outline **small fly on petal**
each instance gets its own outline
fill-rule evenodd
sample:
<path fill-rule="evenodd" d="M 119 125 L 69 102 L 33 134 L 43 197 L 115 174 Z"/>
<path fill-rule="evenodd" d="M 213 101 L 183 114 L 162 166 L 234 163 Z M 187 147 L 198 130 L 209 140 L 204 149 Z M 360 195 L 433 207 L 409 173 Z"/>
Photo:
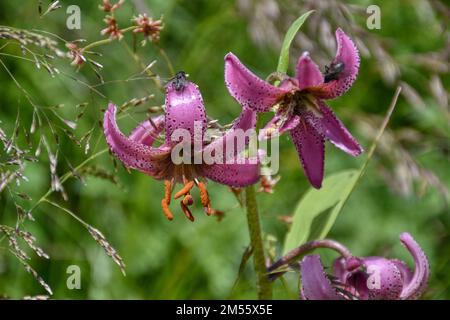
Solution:
<path fill-rule="evenodd" d="M 334 62 L 329 65 L 330 66 L 325 66 L 324 81 L 326 83 L 327 83 L 334 80 L 338 80 L 346 65 L 342 62 Z"/>

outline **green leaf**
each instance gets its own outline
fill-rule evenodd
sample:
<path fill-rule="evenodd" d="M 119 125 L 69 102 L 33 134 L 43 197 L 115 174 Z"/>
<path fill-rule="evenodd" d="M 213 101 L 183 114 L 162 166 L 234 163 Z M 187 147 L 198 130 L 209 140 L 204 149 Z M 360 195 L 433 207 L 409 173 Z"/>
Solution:
<path fill-rule="evenodd" d="M 315 239 L 321 239 L 325 238 L 331 229 L 343 207 L 365 172 L 369 162 L 387 125 L 394 110 L 401 88 L 398 86 L 379 131 L 370 148 L 363 164 L 359 170 L 350 170 L 337 173 L 326 178 L 323 183 L 322 188 L 318 190 L 311 188 L 299 202 L 294 213 L 292 226 L 286 237 L 283 253 L 284 254 L 308 241 Z"/>
<path fill-rule="evenodd" d="M 326 236 L 334 223 L 340 210 L 351 191 L 351 187 L 358 176 L 358 170 L 349 170 L 334 174 L 326 178 L 323 182 L 322 188 L 318 190 L 311 187 L 298 204 L 293 217 L 293 224 L 287 236 L 284 247 L 284 254 L 298 246 L 312 239 L 320 239 Z"/>
<path fill-rule="evenodd" d="M 288 30 L 283 41 L 283 42 L 280 54 L 277 68 L 277 72 L 286 73 L 288 68 L 289 62 L 289 50 L 292 42 L 295 36 L 303 24 L 309 16 L 309 15 L 315 11 L 313 10 L 307 12 L 294 21 Z"/>

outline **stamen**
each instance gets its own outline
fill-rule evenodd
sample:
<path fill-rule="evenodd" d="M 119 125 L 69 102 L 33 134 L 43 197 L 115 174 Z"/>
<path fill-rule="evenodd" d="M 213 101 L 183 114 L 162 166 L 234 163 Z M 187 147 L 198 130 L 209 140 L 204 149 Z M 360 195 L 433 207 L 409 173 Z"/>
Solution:
<path fill-rule="evenodd" d="M 171 198 L 172 187 L 172 183 L 168 180 L 165 180 L 165 195 L 164 199 L 166 200 L 167 204 L 170 204 Z"/>
<path fill-rule="evenodd" d="M 174 195 L 174 198 L 177 199 L 184 195 L 188 194 L 194 185 L 194 181 L 190 181 L 186 182 L 183 188 Z"/>
<path fill-rule="evenodd" d="M 194 220 L 194 218 L 188 207 L 183 203 L 183 201 L 180 202 L 180 203 L 182 210 L 187 218 L 191 221 L 193 222 Z"/>
<path fill-rule="evenodd" d="M 173 216 L 169 208 L 169 204 L 167 203 L 166 199 L 162 199 L 161 205 L 164 213 L 167 218 L 171 221 L 173 220 Z"/>
<path fill-rule="evenodd" d="M 200 191 L 200 197 L 203 208 L 204 207 L 206 215 L 210 215 L 213 213 L 213 209 L 211 208 L 210 201 L 206 187 L 204 183 L 202 182 L 198 182 L 198 187 Z"/>
<path fill-rule="evenodd" d="M 171 221 L 173 220 L 173 215 L 170 210 L 169 206 L 171 198 L 172 186 L 172 182 L 168 180 L 165 180 L 165 195 L 163 200 L 162 198 L 161 204 L 163 211 L 166 217 Z"/>

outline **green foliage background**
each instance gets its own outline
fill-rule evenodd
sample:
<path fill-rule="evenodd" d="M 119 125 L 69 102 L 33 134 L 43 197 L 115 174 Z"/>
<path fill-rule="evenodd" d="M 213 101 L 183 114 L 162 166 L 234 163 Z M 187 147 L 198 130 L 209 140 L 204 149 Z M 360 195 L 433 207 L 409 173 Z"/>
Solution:
<path fill-rule="evenodd" d="M 173 222 L 167 221 L 159 208 L 164 185 L 136 171 L 129 173 L 120 165 L 115 173 L 111 156 L 105 154 L 90 163 L 118 175 L 118 184 L 94 177 L 86 177 L 85 184 L 74 178 L 64 184 L 70 200 L 66 202 L 56 193 L 49 197 L 100 230 L 118 251 L 127 265 L 125 277 L 84 228 L 64 211 L 43 203 L 33 213 L 36 222 L 26 222 L 25 226 L 37 239 L 37 244 L 50 254 L 51 260 L 41 259 L 30 253 L 33 258 L 30 263 L 53 289 L 55 298 L 126 299 L 195 299 L 256 298 L 253 271 L 249 263 L 232 291 L 242 255 L 249 243 L 245 214 L 226 187 L 213 184 L 209 187 L 213 206 L 227 212 L 221 223 L 213 217 L 206 217 L 198 205 L 193 211 L 197 219 L 192 224 L 174 207 L 176 216 Z M 265 77 L 276 69 L 279 47 L 257 46 L 248 33 L 248 21 L 234 1 L 207 1 L 143 0 L 155 18 L 164 15 L 165 26 L 160 44 L 166 51 L 176 70 L 185 70 L 201 88 L 208 114 L 226 124 L 239 115 L 240 107 L 228 94 L 223 82 L 223 57 L 230 50 L 260 76 Z M 412 260 L 397 238 L 402 231 L 409 231 L 423 247 L 430 260 L 432 276 L 426 298 L 450 299 L 448 267 L 450 256 L 449 228 L 450 218 L 447 205 L 436 189 L 428 188 L 423 194 L 402 196 L 392 191 L 378 173 L 384 159 L 376 154 L 359 186 L 357 187 L 329 235 L 347 246 L 357 255 L 384 255 L 405 259 L 412 267 Z M 63 118 L 74 119 L 79 111 L 74 106 L 85 101 L 89 104 L 74 133 L 79 138 L 93 126 L 97 126 L 91 141 L 93 154 L 107 146 L 97 124 L 109 100 L 120 104 L 134 97 L 143 97 L 152 93 L 157 96 L 144 106 L 163 104 L 163 97 L 150 80 L 109 83 L 98 88 L 107 98 L 96 95 L 86 86 L 63 75 L 53 78 L 43 69 L 38 70 L 33 63 L 6 56 L 0 56 L 19 83 L 28 91 L 39 106 L 65 105 L 57 111 Z M 91 42 L 101 38 L 104 14 L 98 8 L 99 1 L 61 1 L 64 7 L 39 19 L 38 1 L 0 1 L 0 24 L 19 28 L 46 30 L 69 40 L 84 38 Z M 371 31 L 392 40 L 389 51 L 404 60 L 415 53 L 437 50 L 447 45 L 445 35 L 435 32 L 432 26 L 445 17 L 421 15 L 409 1 L 377 1 L 382 11 L 382 29 Z M 280 170 L 281 181 L 277 184 L 274 194 L 259 194 L 258 198 L 264 231 L 279 256 L 288 226 L 279 217 L 292 214 L 297 202 L 308 188 L 295 151 L 288 137 L 281 139 Z M 421 93 L 427 108 L 422 114 L 404 99 L 400 99 L 391 123 L 390 128 L 410 128 L 426 134 L 432 147 L 426 152 L 411 151 L 417 162 L 431 169 L 448 188 L 450 181 L 448 149 L 449 127 L 432 97 L 424 89 Z M 363 58 L 359 79 L 347 95 L 329 103 L 367 150 L 371 141 L 360 134 L 354 115 L 362 112 L 383 116 L 396 87 L 382 83 L 374 58 Z M 15 298 L 46 293 L 8 250 L 7 240 L 3 238 L 0 244 L 0 294 Z M 31 124 L 33 109 L 4 68 L 0 68 L 0 126 L 11 136 L 18 111 L 21 126 L 28 129 Z M 101 72 L 105 81 L 125 79 L 142 71 L 121 43 L 115 42 L 97 49 L 104 55 L 96 59 L 105 66 Z M 10 184 L 11 193 L 22 192 L 33 197 L 30 201 L 14 198 L 25 208 L 30 208 L 50 187 L 49 161 L 44 150 L 38 163 L 28 164 L 25 174 L 30 181 L 17 186 Z M 61 134 L 58 174 L 63 174 L 86 159 L 83 149 Z M 342 170 L 361 167 L 363 157 L 354 159 L 327 144 L 326 175 Z M 143 48 L 136 42 L 137 53 L 145 64 L 157 58 L 155 71 L 167 80 L 170 74 L 157 48 L 149 44 Z M 10 192 L 4 190 L 0 196 L 0 223 L 14 226 L 17 216 Z M 85 66 L 77 73 L 67 60 L 59 60 L 55 63 L 60 70 L 92 85 L 100 81 L 91 69 Z M 65 27 L 67 5 L 76 3 L 81 7 L 83 29 L 72 31 Z M 296 298 L 298 275 L 288 274 L 287 286 L 278 282 L 275 287 L 275 298 Z M 68 290 L 66 268 L 74 263 L 82 269 L 82 290 Z M 131 15 L 139 13 L 131 1 L 126 1 L 117 16 L 120 26 L 128 26 Z M 120 121 L 120 126 L 126 133 L 145 117 L 145 113 L 135 112 Z M 402 72 L 403 80 L 420 86 L 421 69 L 412 67 Z M 20 48 L 12 46 L 3 52 L 21 55 Z M 122 41 L 133 47 L 133 38 L 127 35 Z M 65 125 L 53 116 L 54 124 L 61 128 Z M 441 78 L 448 89 L 448 73 Z M 40 139 L 38 134 L 32 137 L 35 147 Z M 355 22 L 365 29 L 365 19 Z M 54 152 L 56 147 L 54 140 L 48 139 Z M 366 0 L 352 2 L 367 5 Z M 281 7 L 290 1 L 280 1 Z M 21 133 L 21 145 L 26 145 Z M 298 57 L 291 57 L 292 64 Z M 324 261 L 331 262 L 331 255 Z"/>

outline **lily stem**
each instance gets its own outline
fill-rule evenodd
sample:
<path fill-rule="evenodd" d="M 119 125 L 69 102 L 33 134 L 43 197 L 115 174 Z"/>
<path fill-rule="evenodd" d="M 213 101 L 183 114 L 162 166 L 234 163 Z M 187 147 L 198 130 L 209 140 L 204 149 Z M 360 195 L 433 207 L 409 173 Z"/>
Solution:
<path fill-rule="evenodd" d="M 308 242 L 290 251 L 285 255 L 269 267 L 268 268 L 268 277 L 270 281 L 274 280 L 285 273 L 288 270 L 282 268 L 293 264 L 300 259 L 305 255 L 316 249 L 321 248 L 325 248 L 333 250 L 337 252 L 345 258 L 350 258 L 352 255 L 349 249 L 334 240 L 326 239 L 316 240 Z"/>
<path fill-rule="evenodd" d="M 255 189 L 253 185 L 246 187 L 246 199 L 247 217 L 251 246 L 253 250 L 253 254 L 254 268 L 257 278 L 258 298 L 261 300 L 267 300 L 272 299 L 272 287 L 268 277 L 265 261 L 265 257 L 261 231 L 260 220 L 257 206 Z"/>

